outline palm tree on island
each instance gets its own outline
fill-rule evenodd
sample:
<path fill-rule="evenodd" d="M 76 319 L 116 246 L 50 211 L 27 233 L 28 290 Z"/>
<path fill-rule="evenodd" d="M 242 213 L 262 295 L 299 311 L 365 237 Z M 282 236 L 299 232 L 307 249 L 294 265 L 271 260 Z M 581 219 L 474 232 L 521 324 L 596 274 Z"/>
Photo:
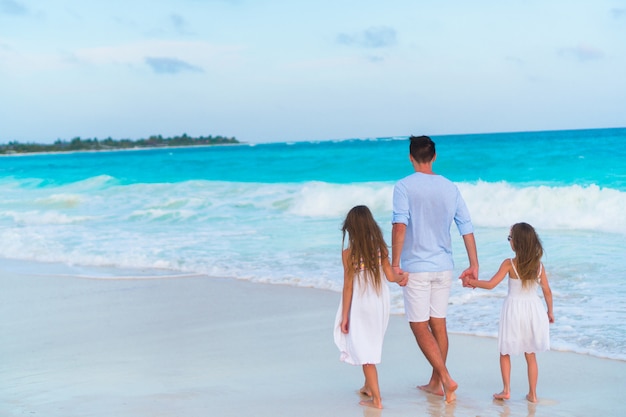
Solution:
<path fill-rule="evenodd" d="M 153 135 L 146 139 L 130 140 L 132 139 L 123 139 L 117 140 L 110 137 L 100 140 L 96 138 L 91 139 L 83 139 L 76 137 L 69 141 L 58 139 L 52 144 L 27 143 L 23 144 L 16 141 L 12 141 L 7 144 L 0 144 L 0 154 L 16 154 L 40 152 L 60 152 L 91 151 L 125 149 L 199 146 L 233 144 L 241 143 L 233 137 L 230 138 L 222 136 L 206 136 L 192 137 L 183 132 L 183 136 L 177 136 L 164 138 L 160 135 Z"/>

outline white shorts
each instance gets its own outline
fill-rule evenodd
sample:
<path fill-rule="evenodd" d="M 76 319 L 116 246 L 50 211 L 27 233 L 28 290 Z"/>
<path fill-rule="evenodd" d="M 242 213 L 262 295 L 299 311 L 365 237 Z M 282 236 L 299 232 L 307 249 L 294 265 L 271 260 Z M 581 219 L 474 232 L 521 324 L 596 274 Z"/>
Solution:
<path fill-rule="evenodd" d="M 436 318 L 445 318 L 448 304 L 453 270 L 448 271 L 434 272 L 424 272 L 410 273 L 407 285 L 403 288 L 405 312 L 409 322 L 423 322 L 428 321 L 431 317 Z"/>

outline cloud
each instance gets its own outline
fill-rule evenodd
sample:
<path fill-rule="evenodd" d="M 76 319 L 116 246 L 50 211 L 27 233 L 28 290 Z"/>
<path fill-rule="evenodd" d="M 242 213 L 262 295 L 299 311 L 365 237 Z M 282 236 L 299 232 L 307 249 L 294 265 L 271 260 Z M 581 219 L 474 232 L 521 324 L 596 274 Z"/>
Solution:
<path fill-rule="evenodd" d="M 617 19 L 626 17 L 626 8 L 614 8 L 610 10 L 612 16 Z"/>
<path fill-rule="evenodd" d="M 384 26 L 372 27 L 363 31 L 363 32 L 351 35 L 350 34 L 342 33 L 337 36 L 337 42 L 341 44 L 353 46 L 351 45 L 367 48 L 380 48 L 393 46 L 397 43 L 396 36 L 396 31 L 392 28 Z"/>
<path fill-rule="evenodd" d="M 197 69 L 206 68 L 219 61 L 222 65 L 236 65 L 239 61 L 241 47 L 216 45 L 205 42 L 194 41 L 190 42 L 172 41 L 162 41 L 152 40 L 125 44 L 91 48 L 85 48 L 74 51 L 77 60 L 90 65 L 117 65 L 142 66 L 148 63 L 146 57 L 157 59 L 156 63 L 158 67 L 160 57 L 176 57 L 177 61 Z M 192 61 L 194 65 L 189 64 Z"/>
<path fill-rule="evenodd" d="M 0 13 L 14 15 L 24 15 L 28 14 L 28 10 L 25 6 L 18 2 L 13 0 L 0 0 Z"/>
<path fill-rule="evenodd" d="M 160 74 L 175 74 L 187 71 L 192 72 L 205 72 L 202 68 L 192 65 L 184 61 L 175 58 L 161 57 L 145 57 L 145 63 L 150 66 L 155 73 Z"/>
<path fill-rule="evenodd" d="M 242 54 L 245 48 L 235 45 L 217 45 L 206 42 L 192 41 L 170 41 L 154 40 L 128 43 L 126 44 L 43 52 L 23 51 L 18 52 L 16 46 L 0 38 L 0 73 L 5 71 L 9 74 L 38 73 L 48 71 L 57 71 L 75 68 L 104 68 L 149 69 L 162 73 L 193 72 L 200 73 L 226 71 L 241 67 L 243 61 Z"/>
<path fill-rule="evenodd" d="M 522 59 L 518 57 L 509 55 L 504 58 L 505 61 L 511 63 L 515 65 L 515 66 L 522 67 L 525 65 L 525 61 Z"/>
<path fill-rule="evenodd" d="M 178 14 L 174 13 L 173 12 L 170 16 L 170 20 L 176 31 L 180 34 L 190 34 L 190 33 L 187 29 L 187 23 L 186 19 L 182 16 Z"/>
<path fill-rule="evenodd" d="M 604 55 L 603 51 L 590 45 L 586 44 L 580 44 L 575 47 L 563 48 L 558 51 L 559 55 L 569 57 L 573 57 L 581 61 L 589 61 L 602 59 Z"/>

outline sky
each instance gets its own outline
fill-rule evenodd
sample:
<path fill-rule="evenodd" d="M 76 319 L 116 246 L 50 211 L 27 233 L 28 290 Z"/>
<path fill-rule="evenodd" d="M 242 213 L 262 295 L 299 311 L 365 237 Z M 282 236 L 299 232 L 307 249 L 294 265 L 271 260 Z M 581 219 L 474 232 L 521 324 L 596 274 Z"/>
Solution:
<path fill-rule="evenodd" d="M 357 138 L 598 128 L 626 126 L 626 0 L 421 0 L 93 0 L 0 0 L 0 142 L 45 143 L 76 138 L 140 139 L 155 135 L 226 136 L 250 143 L 334 140 Z"/>

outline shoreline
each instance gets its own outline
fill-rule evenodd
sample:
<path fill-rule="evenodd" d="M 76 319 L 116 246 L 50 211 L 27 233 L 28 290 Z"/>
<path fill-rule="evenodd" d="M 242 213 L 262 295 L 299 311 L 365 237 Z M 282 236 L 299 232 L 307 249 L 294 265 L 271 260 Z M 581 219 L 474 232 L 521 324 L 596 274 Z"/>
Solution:
<path fill-rule="evenodd" d="M 0 257 L 0 270 L 6 269 L 11 273 L 16 273 L 24 275 L 45 276 L 60 278 L 73 278 L 91 280 L 146 280 L 169 279 L 179 279 L 199 277 L 212 278 L 201 272 L 184 272 L 170 269 L 122 267 L 115 266 L 69 265 L 58 262 L 33 261 L 10 259 L 4 259 Z M 555 347 L 553 342 L 550 351 L 576 354 L 593 358 L 611 360 L 626 363 L 626 358 L 612 356 L 608 354 L 603 354 L 577 347 Z M 248 282 L 255 285 L 285 286 L 310 290 L 329 292 L 333 294 L 341 294 L 341 290 L 314 287 L 309 285 L 295 285 L 291 283 L 272 282 L 251 280 L 243 278 L 231 277 L 219 277 L 219 279 Z M 497 335 L 482 333 L 474 333 L 449 329 L 448 334 L 489 339 L 497 341 Z M 403 313 L 391 312 L 391 317 L 404 317 Z"/>
<path fill-rule="evenodd" d="M 230 416 L 255 415 L 344 416 L 381 415 L 381 411 L 359 407 L 357 391 L 362 383 L 362 369 L 342 363 L 332 340 L 332 328 L 340 294 L 330 291 L 203 276 L 174 278 L 105 280 L 39 275 L 6 270 L 0 261 L 0 313 L 4 343 L 0 344 L 0 370 L 5 386 L 0 392 L 0 414 L 10 416 L 36 413 L 50 417 L 93 416 L 215 415 Z M 448 368 L 459 385 L 456 403 L 447 407 L 440 398 L 423 393 L 414 387 L 427 381 L 431 371 L 415 342 L 403 316 L 392 316 L 385 340 L 382 363 L 378 366 L 385 416 L 591 416 L 620 416 L 626 413 L 621 390 L 626 384 L 626 362 L 552 350 L 539 354 L 539 404 L 525 402 L 526 382 L 524 357 L 512 357 L 512 396 L 510 401 L 493 401 L 490 396 L 501 389 L 497 344 L 494 338 L 451 334 Z"/>

